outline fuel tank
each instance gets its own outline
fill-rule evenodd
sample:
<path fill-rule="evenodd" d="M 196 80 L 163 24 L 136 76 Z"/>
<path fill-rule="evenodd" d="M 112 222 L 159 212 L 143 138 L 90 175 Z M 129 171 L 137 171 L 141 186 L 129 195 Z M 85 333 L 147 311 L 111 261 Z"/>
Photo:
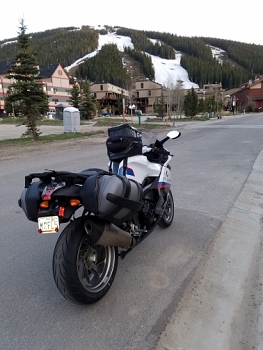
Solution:
<path fill-rule="evenodd" d="M 134 180 L 141 184 L 142 184 L 145 178 L 149 176 L 153 177 L 157 177 L 160 175 L 161 169 L 161 165 L 156 163 L 150 162 L 148 160 L 146 156 L 142 155 L 137 155 L 128 158 L 127 162 L 126 177 L 130 179 Z M 118 173 L 119 175 L 123 175 L 123 161 L 121 161 L 119 165 Z"/>

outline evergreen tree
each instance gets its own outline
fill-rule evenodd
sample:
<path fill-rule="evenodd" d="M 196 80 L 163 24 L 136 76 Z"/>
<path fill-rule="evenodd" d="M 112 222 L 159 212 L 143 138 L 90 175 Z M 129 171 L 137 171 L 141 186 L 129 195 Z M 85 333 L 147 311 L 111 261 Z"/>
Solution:
<path fill-rule="evenodd" d="M 80 107 L 81 98 L 80 94 L 80 90 L 78 84 L 74 84 L 73 88 L 70 91 L 70 98 L 69 96 L 70 103 L 72 106 L 79 109 Z"/>
<path fill-rule="evenodd" d="M 198 113 L 202 113 L 203 115 L 204 111 L 204 101 L 202 97 L 198 102 Z"/>
<path fill-rule="evenodd" d="M 193 117 L 197 114 L 198 110 L 198 97 L 192 86 L 192 89 L 188 91 L 187 95 L 186 96 L 184 104 L 185 110 L 185 115 L 188 116 Z"/>
<path fill-rule="evenodd" d="M 97 99 L 96 101 L 96 105 L 97 115 L 100 116 L 101 110 L 101 106 L 99 101 Z"/>
<path fill-rule="evenodd" d="M 6 77 L 15 81 L 9 86 L 9 89 L 7 98 L 7 104 L 15 105 L 18 109 L 21 115 L 26 118 L 24 124 L 26 125 L 27 129 L 26 135 L 32 135 L 35 141 L 39 139 L 40 131 L 37 127 L 37 120 L 41 118 L 41 114 L 48 112 L 49 108 L 47 94 L 43 91 L 39 81 L 39 69 L 37 59 L 34 53 L 30 50 L 29 37 L 26 33 L 26 27 L 22 18 L 20 24 L 20 32 L 18 38 L 18 51 L 13 62 L 12 61 L 11 69 L 7 72 L 10 74 Z"/>
<path fill-rule="evenodd" d="M 96 111 L 96 100 L 91 90 L 89 81 L 88 80 L 84 80 L 82 83 L 82 91 L 83 91 L 81 100 L 80 105 L 80 109 L 82 118 L 85 119 L 93 119 Z"/>
<path fill-rule="evenodd" d="M 158 102 L 153 105 L 154 112 L 157 113 L 157 117 L 161 118 L 162 120 L 165 116 L 166 108 L 166 104 L 165 102 L 163 89 L 162 88 L 160 99 L 159 97 Z"/>

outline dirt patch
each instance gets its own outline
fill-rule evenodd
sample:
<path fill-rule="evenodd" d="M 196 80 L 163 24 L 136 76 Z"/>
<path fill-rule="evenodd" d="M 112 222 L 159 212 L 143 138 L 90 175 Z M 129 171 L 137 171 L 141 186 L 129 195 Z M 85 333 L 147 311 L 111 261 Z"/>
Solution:
<path fill-rule="evenodd" d="M 64 150 L 81 149 L 87 145 L 104 144 L 106 140 L 106 134 L 102 134 L 99 136 L 95 135 L 84 138 L 73 139 L 57 141 L 47 142 L 33 142 L 28 144 L 24 144 L 8 145 L 0 146 L 0 161 L 10 160 L 13 159 L 17 159 L 29 154 L 36 156 L 43 154 L 47 154 L 53 147 L 58 147 Z"/>
<path fill-rule="evenodd" d="M 38 141 L 40 142 L 33 142 L 26 144 L 18 143 L 15 145 L 0 145 L 0 161 L 2 161 L 20 158 L 29 154 L 36 156 L 42 154 L 46 154 L 54 147 L 58 147 L 66 151 L 67 149 L 74 150 L 80 149 L 87 146 L 99 144 L 105 144 L 107 137 L 107 129 L 104 130 L 99 134 L 89 136 L 81 138 L 64 140 L 58 140 L 46 142 Z M 165 128 L 150 130 L 149 131 L 157 135 L 166 131 L 172 130 L 168 127 L 167 129 Z M 102 130 L 102 128 L 97 128 L 98 130 Z M 95 128 L 91 130 L 97 131 Z"/>

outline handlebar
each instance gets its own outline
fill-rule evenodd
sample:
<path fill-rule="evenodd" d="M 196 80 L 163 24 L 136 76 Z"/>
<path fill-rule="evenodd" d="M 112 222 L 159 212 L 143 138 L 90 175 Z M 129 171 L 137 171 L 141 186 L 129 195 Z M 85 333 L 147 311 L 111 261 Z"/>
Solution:
<path fill-rule="evenodd" d="M 161 148 L 155 147 L 155 145 L 152 146 L 154 147 L 144 146 L 143 145 L 142 153 L 146 156 L 149 161 L 159 163 L 163 163 L 168 159 L 168 155 L 172 156 L 170 152 L 164 148 L 163 147 Z"/>
<path fill-rule="evenodd" d="M 154 149 L 153 148 L 148 146 L 143 146 L 142 151 L 143 154 L 150 152 Z"/>

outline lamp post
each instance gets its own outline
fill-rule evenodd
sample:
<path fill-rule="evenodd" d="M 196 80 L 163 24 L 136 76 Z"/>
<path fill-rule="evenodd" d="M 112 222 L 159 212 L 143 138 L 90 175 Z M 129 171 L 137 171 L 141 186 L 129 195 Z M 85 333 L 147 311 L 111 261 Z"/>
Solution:
<path fill-rule="evenodd" d="M 135 109 L 135 105 L 134 104 L 130 104 L 129 107 L 129 108 L 131 111 L 131 121 L 133 124 L 133 109 Z"/>
<path fill-rule="evenodd" d="M 122 100 L 122 104 L 123 114 L 122 112 L 123 118 L 123 123 L 125 123 L 125 98 L 123 98 Z"/>
<path fill-rule="evenodd" d="M 1 86 L 2 90 L 3 102 L 3 110 L 4 108 L 4 102 L 5 104 L 4 100 L 5 101 L 4 86 L 3 80 L 1 77 Z M 2 99 L 0 102 L 0 108 L 2 108 Z"/>

